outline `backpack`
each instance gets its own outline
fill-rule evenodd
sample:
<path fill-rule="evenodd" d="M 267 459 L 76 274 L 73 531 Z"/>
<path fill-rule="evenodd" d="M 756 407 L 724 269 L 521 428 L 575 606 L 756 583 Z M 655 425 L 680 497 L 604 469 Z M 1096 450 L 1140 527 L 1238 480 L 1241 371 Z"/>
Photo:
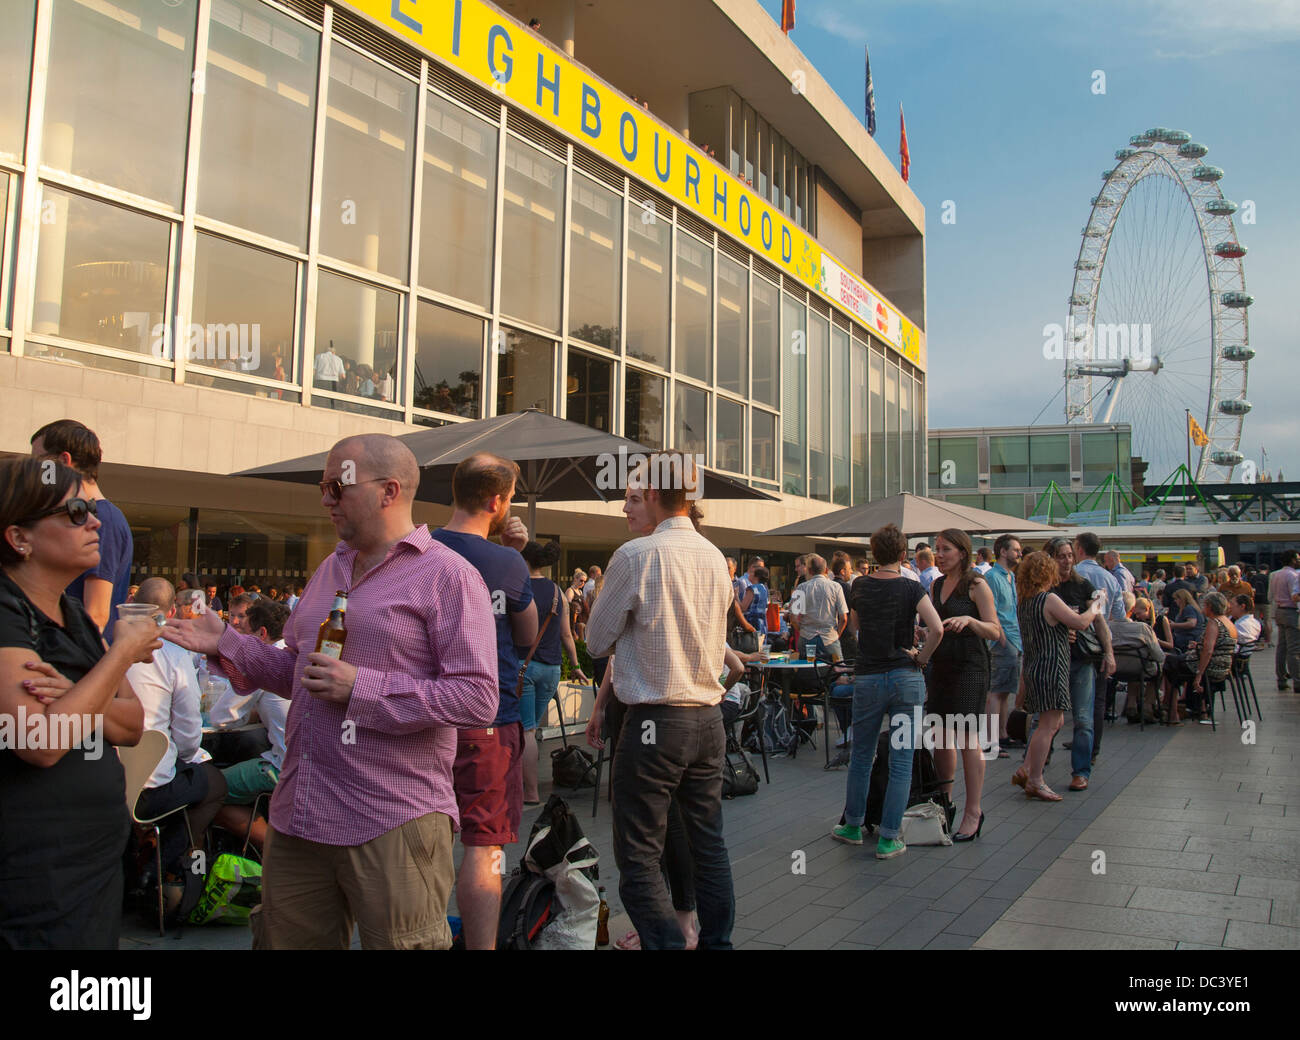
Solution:
<path fill-rule="evenodd" d="M 502 894 L 501 911 L 497 936 L 496 949 L 531 949 L 540 932 L 550 923 L 555 912 L 556 895 L 554 882 L 522 865 L 514 870 Z"/>
<path fill-rule="evenodd" d="M 907 802 L 908 808 L 932 799 L 940 803 L 947 816 L 950 831 L 956 808 L 942 791 L 930 751 L 921 745 L 914 750 L 911 784 Z M 890 731 L 884 731 L 879 738 L 871 772 L 865 814 L 865 824 L 869 831 L 880 825 L 889 778 Z"/>
<path fill-rule="evenodd" d="M 742 748 L 729 748 L 725 756 L 722 771 L 722 799 L 728 799 L 756 794 L 759 788 L 759 775 L 751 759 Z"/>

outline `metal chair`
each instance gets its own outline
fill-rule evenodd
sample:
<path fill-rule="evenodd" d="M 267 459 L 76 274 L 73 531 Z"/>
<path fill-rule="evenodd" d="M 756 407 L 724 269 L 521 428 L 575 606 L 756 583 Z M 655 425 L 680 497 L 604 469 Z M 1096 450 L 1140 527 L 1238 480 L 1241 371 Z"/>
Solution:
<path fill-rule="evenodd" d="M 1141 643 L 1131 646 L 1127 645 L 1114 648 L 1116 671 L 1113 677 L 1117 682 L 1125 685 L 1126 698 L 1131 684 L 1137 683 L 1139 687 L 1138 704 L 1139 729 L 1144 731 L 1145 721 L 1144 698 L 1146 683 L 1152 681 L 1158 681 L 1160 674 L 1160 665 L 1146 644 Z M 1154 668 L 1154 675 L 1149 676 L 1145 673 Z M 1159 706 L 1159 694 L 1157 690 L 1156 705 Z M 1116 704 L 1120 703 L 1116 695 Z"/>
<path fill-rule="evenodd" d="M 1250 700 L 1246 695 L 1253 699 L 1258 720 L 1262 722 L 1262 712 L 1260 708 L 1257 693 L 1251 672 L 1249 661 L 1258 648 L 1258 639 L 1239 645 L 1233 659 L 1230 680 L 1233 686 L 1235 699 L 1239 696 L 1241 704 L 1246 709 L 1245 717 L 1250 718 Z M 1239 722 L 1243 721 L 1239 708 Z"/>
<path fill-rule="evenodd" d="M 739 725 L 742 738 L 747 724 L 752 723 L 763 765 L 766 782 L 770 785 L 770 775 L 766 753 L 762 722 L 758 717 L 764 702 L 761 671 L 751 666 L 746 669 L 747 684 L 750 691 L 749 696 L 742 702 L 740 712 L 736 720 Z M 728 737 L 729 744 L 733 736 L 730 731 Z"/>
<path fill-rule="evenodd" d="M 142 735 L 140 742 L 134 747 L 119 746 L 117 750 L 126 776 L 126 804 L 134 822 L 147 831 L 152 830 L 155 841 L 155 861 L 159 935 L 165 936 L 165 914 L 161 852 L 161 822 L 179 813 L 183 816 L 191 846 L 194 840 L 185 805 L 151 818 L 141 818 L 137 813 L 137 802 L 149 779 L 166 753 L 168 746 L 167 736 L 159 730 L 147 730 Z"/>

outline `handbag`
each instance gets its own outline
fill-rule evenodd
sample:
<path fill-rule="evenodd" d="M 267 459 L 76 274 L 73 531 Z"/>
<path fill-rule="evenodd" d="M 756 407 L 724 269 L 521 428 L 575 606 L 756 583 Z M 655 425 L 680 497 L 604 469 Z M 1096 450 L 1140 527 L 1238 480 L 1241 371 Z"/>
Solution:
<path fill-rule="evenodd" d="M 558 611 L 559 597 L 558 585 L 556 585 L 551 610 L 540 627 L 536 637 L 525 658 L 521 663 L 517 675 L 516 692 L 521 690 L 527 668 L 531 661 L 549 624 Z"/>
<path fill-rule="evenodd" d="M 1101 662 L 1105 655 L 1101 642 L 1093 629 L 1089 627 L 1076 632 L 1075 646 L 1080 655 L 1096 664 Z"/>
<path fill-rule="evenodd" d="M 595 765 L 590 755 L 575 745 L 567 745 L 552 751 L 552 779 L 555 786 L 575 789 L 595 786 Z"/>
<path fill-rule="evenodd" d="M 949 829 L 950 822 L 946 810 L 933 800 L 928 800 L 908 808 L 904 813 L 900 830 L 900 838 L 906 846 L 951 846 L 952 838 Z"/>

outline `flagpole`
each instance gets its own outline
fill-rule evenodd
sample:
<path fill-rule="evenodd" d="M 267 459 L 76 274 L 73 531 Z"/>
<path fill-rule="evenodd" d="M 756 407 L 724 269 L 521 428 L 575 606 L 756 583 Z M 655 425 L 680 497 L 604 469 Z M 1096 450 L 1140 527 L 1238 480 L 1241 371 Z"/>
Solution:
<path fill-rule="evenodd" d="M 1187 446 L 1187 479 L 1190 484 L 1191 478 L 1191 469 L 1190 465 L 1191 457 L 1191 442 L 1192 438 L 1190 409 L 1185 409 L 1185 413 L 1187 420 L 1186 428 Z"/>

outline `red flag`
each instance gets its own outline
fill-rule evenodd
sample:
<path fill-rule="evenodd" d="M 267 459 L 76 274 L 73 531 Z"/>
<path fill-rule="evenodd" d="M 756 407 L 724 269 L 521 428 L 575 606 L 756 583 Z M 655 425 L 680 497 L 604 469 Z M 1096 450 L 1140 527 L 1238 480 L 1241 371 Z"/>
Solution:
<path fill-rule="evenodd" d="M 784 33 L 788 35 L 791 30 L 795 27 L 795 0 L 783 0 L 782 7 L 781 24 L 781 28 Z"/>
<path fill-rule="evenodd" d="M 910 156 L 908 147 L 906 130 L 902 104 L 900 103 L 900 144 L 901 174 L 905 184 L 909 178 Z"/>

